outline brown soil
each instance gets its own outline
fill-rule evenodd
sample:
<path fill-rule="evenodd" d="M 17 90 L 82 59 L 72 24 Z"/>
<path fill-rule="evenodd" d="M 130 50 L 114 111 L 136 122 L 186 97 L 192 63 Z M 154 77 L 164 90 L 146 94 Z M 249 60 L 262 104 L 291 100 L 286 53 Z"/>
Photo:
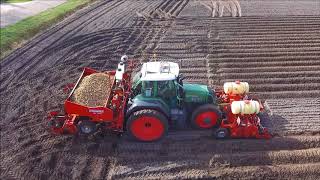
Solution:
<path fill-rule="evenodd" d="M 78 86 L 75 90 L 71 98 L 72 100 L 73 101 L 79 104 L 86 106 L 93 107 L 100 106 L 104 106 L 109 95 L 110 94 L 111 84 L 109 75 L 108 75 L 104 73 L 94 73 L 83 78 Z"/>
<path fill-rule="evenodd" d="M 142 0 L 138 1 L 112 0 L 97 2 L 42 33 L 14 52 L 1 62 L 0 90 L 1 100 L 0 130 L 1 136 L 0 179 L 171 179 L 184 178 L 253 179 L 319 179 L 320 122 L 320 92 L 319 88 L 320 42 L 319 30 L 320 18 L 319 1 L 258 1 L 246 0 L 240 1 L 242 18 L 226 17 L 212 18 L 210 10 L 197 1 L 189 0 Z M 236 139 L 222 141 L 214 140 L 208 131 L 173 131 L 163 140 L 152 143 L 131 142 L 124 134 L 121 138 L 109 135 L 98 141 L 92 141 L 70 136 L 54 136 L 47 131 L 45 118 L 48 111 L 62 108 L 67 95 L 61 90 L 65 84 L 76 82 L 83 68 L 89 67 L 102 71 L 115 69 L 122 54 L 126 54 L 143 62 L 155 57 L 159 59 L 177 62 L 181 65 L 181 71 L 190 82 L 209 84 L 212 88 L 222 86 L 223 82 L 240 79 L 249 82 L 252 92 L 265 99 L 271 110 L 269 114 L 264 114 L 263 122 L 276 137 L 270 140 Z M 137 11 L 144 16 L 138 18 Z"/>

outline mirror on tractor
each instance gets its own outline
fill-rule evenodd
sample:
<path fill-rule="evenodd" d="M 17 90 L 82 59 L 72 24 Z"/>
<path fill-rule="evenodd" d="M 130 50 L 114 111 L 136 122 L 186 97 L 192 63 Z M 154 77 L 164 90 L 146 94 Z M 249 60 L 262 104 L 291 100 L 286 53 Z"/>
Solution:
<path fill-rule="evenodd" d="M 177 88 L 176 89 L 178 107 L 180 107 L 180 109 L 183 105 L 183 100 L 185 96 L 185 93 L 183 87 L 183 80 L 186 78 L 181 74 L 179 74 L 176 79 L 177 84 Z"/>
<path fill-rule="evenodd" d="M 183 84 L 183 80 L 186 78 L 181 74 L 180 73 L 177 77 L 178 88 L 177 89 L 178 92 L 177 93 L 179 97 L 179 98 L 183 99 L 184 97 L 185 92 L 184 94 Z"/>
<path fill-rule="evenodd" d="M 183 85 L 183 80 L 186 78 L 182 75 L 184 74 L 179 74 L 177 77 L 177 81 L 182 87 Z"/>

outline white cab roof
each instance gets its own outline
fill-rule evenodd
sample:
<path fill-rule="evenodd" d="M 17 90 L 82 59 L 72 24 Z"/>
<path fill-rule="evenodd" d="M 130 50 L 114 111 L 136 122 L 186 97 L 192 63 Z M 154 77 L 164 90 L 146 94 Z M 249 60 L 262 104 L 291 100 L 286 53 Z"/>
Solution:
<path fill-rule="evenodd" d="M 141 81 L 159 81 L 174 80 L 179 74 L 179 66 L 177 63 L 169 62 L 147 62 L 142 65 L 141 74 Z"/>

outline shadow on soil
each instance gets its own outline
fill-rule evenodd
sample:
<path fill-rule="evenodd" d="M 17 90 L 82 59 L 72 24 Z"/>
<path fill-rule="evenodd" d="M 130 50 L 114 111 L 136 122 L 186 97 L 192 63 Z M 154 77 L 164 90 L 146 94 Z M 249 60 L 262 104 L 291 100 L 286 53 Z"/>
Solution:
<path fill-rule="evenodd" d="M 286 137 L 276 137 L 270 140 L 242 139 L 215 140 L 208 132 L 194 131 L 178 131 L 171 133 L 161 141 L 152 143 L 144 143 L 131 141 L 124 137 L 119 141 L 116 147 L 116 163 L 115 167 L 121 167 L 123 171 L 113 171 L 113 175 L 114 179 L 128 177 L 139 177 L 143 175 L 153 177 L 157 177 L 157 175 L 166 177 L 173 176 L 177 178 L 196 177 L 214 177 L 218 169 L 225 168 L 234 168 L 246 166 L 263 166 L 264 170 L 263 176 L 269 173 L 275 173 L 266 166 L 282 163 L 295 163 L 300 161 L 294 157 L 287 159 L 283 159 L 272 156 L 272 152 L 282 150 L 304 149 L 317 147 L 320 146 L 313 143 L 306 143 L 294 138 Z M 253 174 L 252 177 L 258 177 Z M 191 173 L 196 172 L 195 175 Z"/>

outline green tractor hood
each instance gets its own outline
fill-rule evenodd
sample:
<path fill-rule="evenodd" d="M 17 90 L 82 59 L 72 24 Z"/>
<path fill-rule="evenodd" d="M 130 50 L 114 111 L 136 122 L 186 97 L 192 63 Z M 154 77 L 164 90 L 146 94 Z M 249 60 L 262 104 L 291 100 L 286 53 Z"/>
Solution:
<path fill-rule="evenodd" d="M 195 84 L 191 84 L 185 83 L 183 86 L 183 87 L 185 94 L 185 102 L 199 103 L 206 103 L 209 101 L 209 96 L 210 98 L 213 97 L 212 96 L 208 88 L 209 87 L 205 85 Z"/>

